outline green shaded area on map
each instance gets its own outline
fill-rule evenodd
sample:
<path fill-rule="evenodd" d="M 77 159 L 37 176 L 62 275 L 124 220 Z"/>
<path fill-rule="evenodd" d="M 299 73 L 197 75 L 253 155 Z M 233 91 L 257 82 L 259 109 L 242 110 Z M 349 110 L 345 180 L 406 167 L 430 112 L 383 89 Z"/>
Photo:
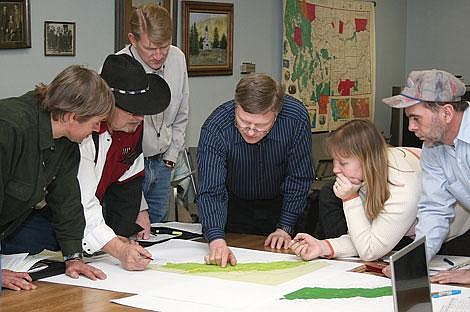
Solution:
<path fill-rule="evenodd" d="M 236 272 L 259 271 L 267 271 L 280 270 L 292 268 L 301 266 L 306 264 L 309 262 L 301 261 L 276 261 L 278 262 L 258 263 L 240 263 L 235 266 L 228 265 L 224 268 L 215 265 L 211 265 L 196 263 L 168 263 L 162 266 L 165 268 L 175 270 L 179 270 L 183 271 L 187 273 L 201 273 L 224 272 Z"/>
<path fill-rule="evenodd" d="M 325 299 L 348 298 L 357 297 L 374 298 L 392 295 L 392 287 L 386 286 L 387 287 L 371 288 L 334 288 L 306 287 L 285 295 L 283 299 L 293 300 L 298 299 Z"/>

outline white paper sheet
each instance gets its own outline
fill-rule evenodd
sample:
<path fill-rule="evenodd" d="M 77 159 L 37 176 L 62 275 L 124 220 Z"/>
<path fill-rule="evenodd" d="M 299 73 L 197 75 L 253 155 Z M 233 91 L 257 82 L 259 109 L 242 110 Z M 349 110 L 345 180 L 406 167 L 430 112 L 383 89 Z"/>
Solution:
<path fill-rule="evenodd" d="M 39 270 L 39 268 L 34 269 L 34 271 L 29 270 L 38 262 L 47 258 L 47 256 L 37 255 L 28 255 L 28 253 L 19 253 L 21 254 L 1 255 L 2 260 L 1 263 L 2 264 L 1 268 L 10 270 L 16 272 L 29 272 L 31 273 Z M 43 266 L 42 269 L 46 267 L 47 266 Z"/>

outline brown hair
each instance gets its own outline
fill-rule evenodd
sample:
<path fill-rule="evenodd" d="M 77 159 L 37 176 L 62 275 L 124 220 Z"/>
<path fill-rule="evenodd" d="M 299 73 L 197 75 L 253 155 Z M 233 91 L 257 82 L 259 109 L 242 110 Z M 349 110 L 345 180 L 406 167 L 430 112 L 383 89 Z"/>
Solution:
<path fill-rule="evenodd" d="M 105 81 L 94 71 L 90 70 L 78 65 L 73 65 L 68 67 L 57 75 L 49 85 L 41 84 L 37 85 L 35 89 L 38 95 L 40 104 L 43 109 L 51 113 L 53 120 L 58 120 L 64 117 L 66 113 L 71 112 L 75 113 L 78 121 L 85 121 L 95 116 L 102 116 L 110 114 L 114 107 L 114 96 Z"/>
<path fill-rule="evenodd" d="M 253 114 L 259 114 L 271 110 L 277 113 L 281 111 L 283 105 L 284 87 L 267 74 L 252 74 L 240 80 L 236 87 L 235 94 L 235 103 L 241 106 L 244 111 Z"/>
<path fill-rule="evenodd" d="M 348 122 L 339 127 L 331 136 L 326 139 L 326 145 L 328 153 L 332 156 L 337 155 L 343 157 L 356 157 L 361 163 L 364 179 L 367 186 L 367 194 L 365 208 L 365 213 L 369 220 L 375 219 L 379 213 L 383 210 L 385 201 L 390 197 L 388 181 L 388 166 L 387 145 L 384 138 L 379 132 L 372 122 L 365 120 L 356 119 Z"/>
<path fill-rule="evenodd" d="M 462 112 L 466 110 L 469 105 L 467 101 L 461 100 L 462 101 L 454 102 L 423 102 L 426 108 L 427 108 L 435 112 L 439 110 L 439 108 L 447 104 L 451 104 L 455 111 L 460 112 Z"/>
<path fill-rule="evenodd" d="M 130 19 L 130 32 L 135 36 L 137 40 L 140 40 L 142 34 L 146 33 L 151 43 L 159 45 L 167 44 L 171 42 L 172 32 L 172 25 L 170 16 L 167 10 L 161 6 L 156 4 L 145 4 L 138 7 L 132 11 Z"/>

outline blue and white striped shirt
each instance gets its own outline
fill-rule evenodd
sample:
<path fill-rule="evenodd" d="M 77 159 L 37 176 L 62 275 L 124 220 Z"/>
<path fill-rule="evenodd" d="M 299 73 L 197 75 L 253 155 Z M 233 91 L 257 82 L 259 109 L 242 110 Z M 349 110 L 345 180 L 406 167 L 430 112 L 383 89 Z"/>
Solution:
<path fill-rule="evenodd" d="M 308 114 L 302 103 L 290 96 L 285 96 L 283 108 L 278 115 L 275 123 L 270 132 L 259 142 L 255 144 L 246 143 L 235 126 L 235 105 L 233 100 L 225 103 L 218 107 L 208 118 L 202 126 L 198 148 L 198 205 L 201 221 L 206 238 L 210 241 L 220 238 L 224 238 L 224 229 L 227 217 L 228 197 L 228 192 L 235 194 L 239 199 L 254 200 L 272 199 L 282 197 L 283 201 L 280 218 L 278 226 L 292 229 L 306 205 L 308 190 L 314 178 L 312 155 L 312 139 Z"/>

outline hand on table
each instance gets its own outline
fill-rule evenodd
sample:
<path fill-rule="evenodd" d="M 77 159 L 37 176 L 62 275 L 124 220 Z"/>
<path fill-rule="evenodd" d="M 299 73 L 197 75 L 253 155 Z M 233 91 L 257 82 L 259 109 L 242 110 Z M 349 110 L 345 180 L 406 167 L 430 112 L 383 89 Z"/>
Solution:
<path fill-rule="evenodd" d="M 330 256 L 328 247 L 326 242 L 321 240 L 316 239 L 310 235 L 305 233 L 298 233 L 288 246 L 296 255 L 300 257 L 304 260 L 311 260 L 316 258 L 320 256 Z"/>
<path fill-rule="evenodd" d="M 150 262 L 152 257 L 151 253 L 136 242 L 120 236 L 114 238 L 105 245 L 102 250 L 110 254 L 116 258 L 120 261 L 123 268 L 127 270 L 144 270 Z"/>
<path fill-rule="evenodd" d="M 470 270 L 456 270 L 454 271 L 449 271 L 438 273 L 437 275 L 433 276 L 430 278 L 431 282 L 436 283 L 444 284 L 451 283 L 466 284 L 470 284 Z"/>
<path fill-rule="evenodd" d="M 267 247 L 279 249 L 284 248 L 284 249 L 288 249 L 289 248 L 289 244 L 291 241 L 291 237 L 288 233 L 281 229 L 276 229 L 276 231 L 275 231 L 268 236 L 264 243 L 264 246 Z"/>
<path fill-rule="evenodd" d="M 2 287 L 17 291 L 20 290 L 32 290 L 38 287 L 32 284 L 32 280 L 28 273 L 24 272 L 15 272 L 6 269 L 2 269 Z"/>
<path fill-rule="evenodd" d="M 225 268 L 228 262 L 232 266 L 236 265 L 237 261 L 235 256 L 227 245 L 225 239 L 216 239 L 209 243 L 209 255 L 206 255 L 204 259 L 206 264 L 214 264 Z"/>
<path fill-rule="evenodd" d="M 83 275 L 87 277 L 92 280 L 100 279 L 102 280 L 106 279 L 106 274 L 102 271 L 90 265 L 86 264 L 80 259 L 75 259 L 66 261 L 65 262 L 66 269 L 65 274 L 72 278 L 77 279 L 79 275 Z"/>

